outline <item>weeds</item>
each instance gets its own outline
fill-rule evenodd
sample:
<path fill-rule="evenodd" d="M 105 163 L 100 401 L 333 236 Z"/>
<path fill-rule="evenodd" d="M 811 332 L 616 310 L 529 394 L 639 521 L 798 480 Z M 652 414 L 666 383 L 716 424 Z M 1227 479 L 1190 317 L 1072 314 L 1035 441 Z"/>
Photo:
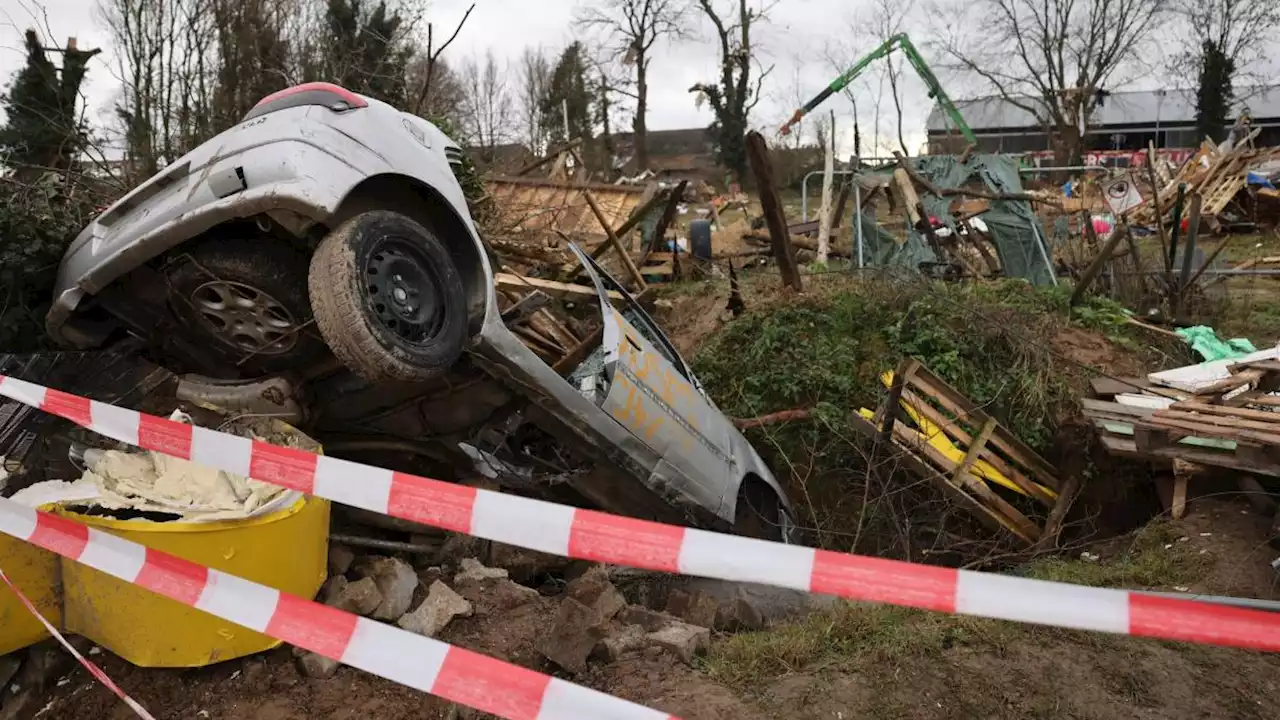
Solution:
<path fill-rule="evenodd" d="M 1204 557 L 1189 552 L 1179 539 L 1183 533 L 1169 521 L 1155 521 L 1138 531 L 1127 551 L 1115 557 L 1094 562 L 1053 557 L 1035 560 L 1024 568 L 1026 574 L 1033 578 L 1099 587 L 1150 589 L 1190 585 L 1200 579 L 1205 572 L 1207 561 Z"/>

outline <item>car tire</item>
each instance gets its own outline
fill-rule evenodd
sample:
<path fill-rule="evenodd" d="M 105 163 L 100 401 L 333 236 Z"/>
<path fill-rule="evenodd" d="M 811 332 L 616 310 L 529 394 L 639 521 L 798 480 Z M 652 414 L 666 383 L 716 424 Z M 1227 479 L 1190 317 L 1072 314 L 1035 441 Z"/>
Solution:
<path fill-rule="evenodd" d="M 782 519 L 786 512 L 776 493 L 764 482 L 754 478 L 749 478 L 741 484 L 735 510 L 734 532 L 747 537 L 781 542 L 786 539 Z"/>
<path fill-rule="evenodd" d="M 461 278 L 443 243 L 428 229 L 404 215 L 387 211 L 372 211 L 353 216 L 328 234 L 312 257 L 309 277 L 310 297 L 316 323 L 333 354 L 350 370 L 368 380 L 426 381 L 445 373 L 461 356 L 467 340 L 467 301 Z"/>
<path fill-rule="evenodd" d="M 308 260 L 305 254 L 281 242 L 268 239 L 214 238 L 184 249 L 165 270 L 172 310 L 197 340 L 206 341 L 210 350 L 219 360 L 209 364 L 209 371 L 224 380 L 301 369 L 322 360 L 327 355 L 324 343 L 310 323 L 312 314 L 307 287 Z"/>

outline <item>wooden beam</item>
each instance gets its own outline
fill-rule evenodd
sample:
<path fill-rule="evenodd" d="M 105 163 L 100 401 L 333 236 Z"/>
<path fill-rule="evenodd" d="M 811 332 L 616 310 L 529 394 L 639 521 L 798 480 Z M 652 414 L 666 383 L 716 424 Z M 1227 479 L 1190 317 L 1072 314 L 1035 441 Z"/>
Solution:
<path fill-rule="evenodd" d="M 621 260 L 624 268 L 633 282 L 637 292 L 642 292 L 647 286 L 641 274 L 626 249 L 622 244 L 618 235 L 610 225 L 606 217 L 594 197 L 589 191 L 583 190 L 582 194 L 586 200 L 592 212 L 605 230 L 609 243 L 614 247 Z"/>
<path fill-rule="evenodd" d="M 979 458 L 991 436 L 998 424 L 994 418 L 988 418 L 977 435 L 967 449 L 963 460 L 957 467 L 952 477 L 959 481 L 972 467 Z"/>
<path fill-rule="evenodd" d="M 576 368 L 601 344 L 603 337 L 603 324 L 572 349 L 551 367 L 559 375 L 564 376 Z"/>
<path fill-rule="evenodd" d="M 497 273 L 495 277 L 495 284 L 498 289 L 505 290 L 521 290 L 525 291 L 538 290 L 550 296 L 579 301 L 598 301 L 599 296 L 595 288 L 590 286 L 559 282 L 540 278 L 528 277 L 506 273 Z M 609 296 L 612 303 L 619 306 L 623 304 L 623 296 L 619 293 L 610 291 Z"/>
<path fill-rule="evenodd" d="M 885 444 L 891 440 L 901 398 L 906 385 L 913 374 L 917 371 L 921 364 L 919 360 L 914 358 L 903 358 L 895 372 L 886 401 L 875 416 L 875 424 L 879 431 L 878 443 Z"/>
<path fill-rule="evenodd" d="M 746 135 L 748 157 L 755 179 L 764 217 L 769 231 L 776 261 L 784 284 L 799 292 L 803 291 L 802 281 L 792 248 L 784 210 L 775 185 L 773 169 L 766 141 L 758 131 L 751 131 Z"/>
<path fill-rule="evenodd" d="M 1129 230 L 1126 223 L 1120 218 L 1104 245 L 1084 272 L 1075 287 L 1069 301 L 1070 306 L 1074 307 L 1080 302 L 1088 288 L 1100 273 L 1105 265 L 1111 260 L 1111 256 Z"/>

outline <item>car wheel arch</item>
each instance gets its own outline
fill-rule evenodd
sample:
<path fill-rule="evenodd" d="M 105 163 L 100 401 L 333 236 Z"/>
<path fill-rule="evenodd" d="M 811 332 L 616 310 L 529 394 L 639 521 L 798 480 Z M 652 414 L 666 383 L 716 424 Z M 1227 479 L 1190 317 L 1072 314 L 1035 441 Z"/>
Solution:
<path fill-rule="evenodd" d="M 473 336 L 483 323 L 486 305 L 492 289 L 481 248 L 477 244 L 467 223 L 454 209 L 438 190 L 414 177 L 390 173 L 367 177 L 349 190 L 328 225 L 337 227 L 350 218 L 370 210 L 387 210 L 401 214 L 431 229 L 444 243 L 461 277 L 467 297 L 468 327 Z"/>
<path fill-rule="evenodd" d="M 777 522 L 781 522 L 783 513 L 792 517 L 793 512 L 782 491 L 763 477 L 753 471 L 748 471 L 738 485 L 736 492 L 731 497 L 734 507 L 728 508 L 730 517 L 734 518 L 735 529 L 741 531 L 744 510 L 743 503 L 747 504 L 748 508 L 758 508 L 769 502 L 778 512 Z"/>

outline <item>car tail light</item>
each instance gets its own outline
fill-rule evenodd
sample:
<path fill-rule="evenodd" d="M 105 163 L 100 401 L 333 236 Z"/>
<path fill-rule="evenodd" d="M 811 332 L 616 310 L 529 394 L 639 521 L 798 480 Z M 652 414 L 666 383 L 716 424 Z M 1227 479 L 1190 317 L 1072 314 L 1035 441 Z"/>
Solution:
<path fill-rule="evenodd" d="M 266 114 L 287 108 L 314 105 L 326 107 L 335 112 L 344 112 L 369 106 L 365 98 L 335 84 L 322 82 L 313 82 L 299 85 L 281 90 L 263 98 L 254 107 L 241 121 L 247 121 Z"/>

